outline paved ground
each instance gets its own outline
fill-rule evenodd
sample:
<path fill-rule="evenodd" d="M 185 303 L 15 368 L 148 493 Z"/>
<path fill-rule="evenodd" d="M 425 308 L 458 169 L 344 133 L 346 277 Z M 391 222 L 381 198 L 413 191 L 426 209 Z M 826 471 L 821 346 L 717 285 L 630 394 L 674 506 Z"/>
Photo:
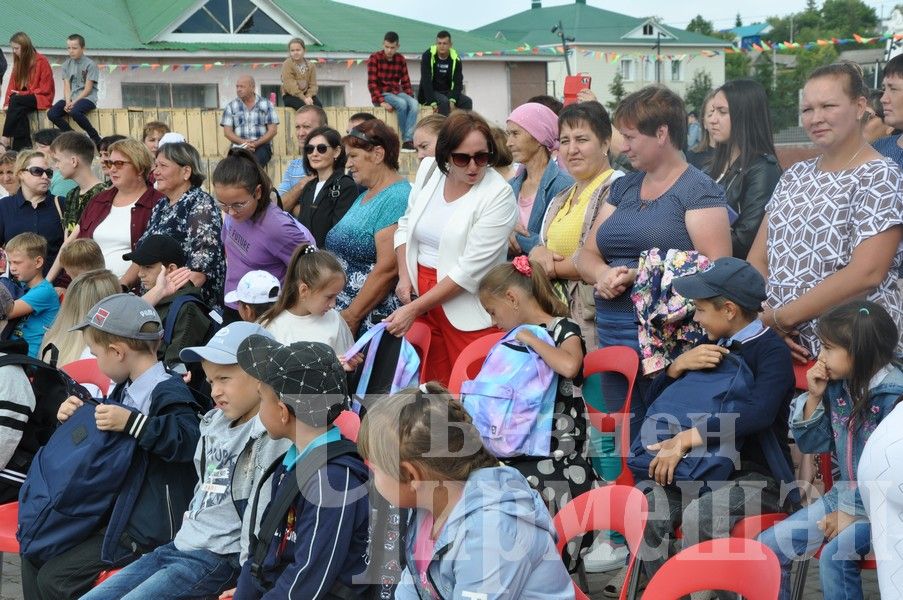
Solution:
<path fill-rule="evenodd" d="M 2 588 L 0 588 L 0 600 L 22 600 L 19 559 L 18 555 L 4 554 L 2 564 Z M 810 568 L 804 600 L 819 600 L 823 598 L 818 578 L 818 567 L 814 562 Z M 878 592 L 876 575 L 874 571 L 865 571 L 863 575 L 863 583 L 865 591 L 865 600 L 879 600 L 880 596 Z M 606 598 L 600 591 L 614 573 L 590 576 L 590 596 L 593 600 Z"/>

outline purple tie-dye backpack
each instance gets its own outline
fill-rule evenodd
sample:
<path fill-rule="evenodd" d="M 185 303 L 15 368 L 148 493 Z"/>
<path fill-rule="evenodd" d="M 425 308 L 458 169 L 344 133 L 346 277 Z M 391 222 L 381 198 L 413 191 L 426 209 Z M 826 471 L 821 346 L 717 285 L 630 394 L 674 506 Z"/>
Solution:
<path fill-rule="evenodd" d="M 554 342 L 545 328 L 533 325 L 522 325 L 510 331 L 490 351 L 476 379 L 463 382 L 461 390 L 462 402 L 480 433 L 486 448 L 497 457 L 508 457 L 521 455 L 538 456 L 549 456 L 553 415 L 558 381 L 557 375 L 545 361 L 533 350 L 516 340 L 517 332 L 524 330 L 529 331 L 541 340 L 554 346 Z"/>

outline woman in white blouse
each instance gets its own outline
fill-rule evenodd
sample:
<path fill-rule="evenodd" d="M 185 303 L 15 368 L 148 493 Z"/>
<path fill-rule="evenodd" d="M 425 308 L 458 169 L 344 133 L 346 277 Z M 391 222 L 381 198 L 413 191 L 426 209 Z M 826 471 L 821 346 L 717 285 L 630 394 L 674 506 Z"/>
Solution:
<path fill-rule="evenodd" d="M 460 111 L 448 118 L 438 136 L 435 160 L 426 157 L 421 164 L 409 198 L 407 211 L 399 222 L 394 241 L 399 265 L 399 281 L 396 292 L 403 305 L 386 319 L 389 333 L 401 336 L 418 320 L 426 324 L 433 330 L 427 377 L 447 385 L 453 362 L 467 344 L 491 331 L 491 318 L 481 305 L 476 293 L 480 280 L 495 265 L 505 261 L 508 237 L 513 229 L 517 213 L 515 197 L 508 183 L 492 169 L 498 152 L 488 123 L 478 114 Z"/>

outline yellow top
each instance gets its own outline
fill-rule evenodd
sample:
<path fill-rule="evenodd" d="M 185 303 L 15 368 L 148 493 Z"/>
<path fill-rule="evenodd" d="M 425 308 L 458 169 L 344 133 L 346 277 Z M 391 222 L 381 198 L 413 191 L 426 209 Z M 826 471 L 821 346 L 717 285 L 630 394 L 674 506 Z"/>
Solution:
<path fill-rule="evenodd" d="M 565 257 L 571 257 L 579 247 L 588 203 L 597 190 L 613 173 L 613 169 L 609 168 L 600 174 L 587 185 L 579 195 L 575 204 L 573 200 L 576 189 L 576 183 L 571 189 L 567 199 L 550 223 L 547 232 L 546 247 L 551 251 Z"/>

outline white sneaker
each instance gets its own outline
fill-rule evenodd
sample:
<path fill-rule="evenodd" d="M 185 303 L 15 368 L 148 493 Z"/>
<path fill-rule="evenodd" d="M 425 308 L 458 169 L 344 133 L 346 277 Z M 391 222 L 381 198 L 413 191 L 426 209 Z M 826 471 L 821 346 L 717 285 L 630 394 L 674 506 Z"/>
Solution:
<path fill-rule="evenodd" d="M 600 573 L 623 568 L 629 553 L 626 545 L 612 546 L 610 542 L 606 541 L 596 541 L 588 553 L 583 558 L 584 568 L 587 573 Z"/>

